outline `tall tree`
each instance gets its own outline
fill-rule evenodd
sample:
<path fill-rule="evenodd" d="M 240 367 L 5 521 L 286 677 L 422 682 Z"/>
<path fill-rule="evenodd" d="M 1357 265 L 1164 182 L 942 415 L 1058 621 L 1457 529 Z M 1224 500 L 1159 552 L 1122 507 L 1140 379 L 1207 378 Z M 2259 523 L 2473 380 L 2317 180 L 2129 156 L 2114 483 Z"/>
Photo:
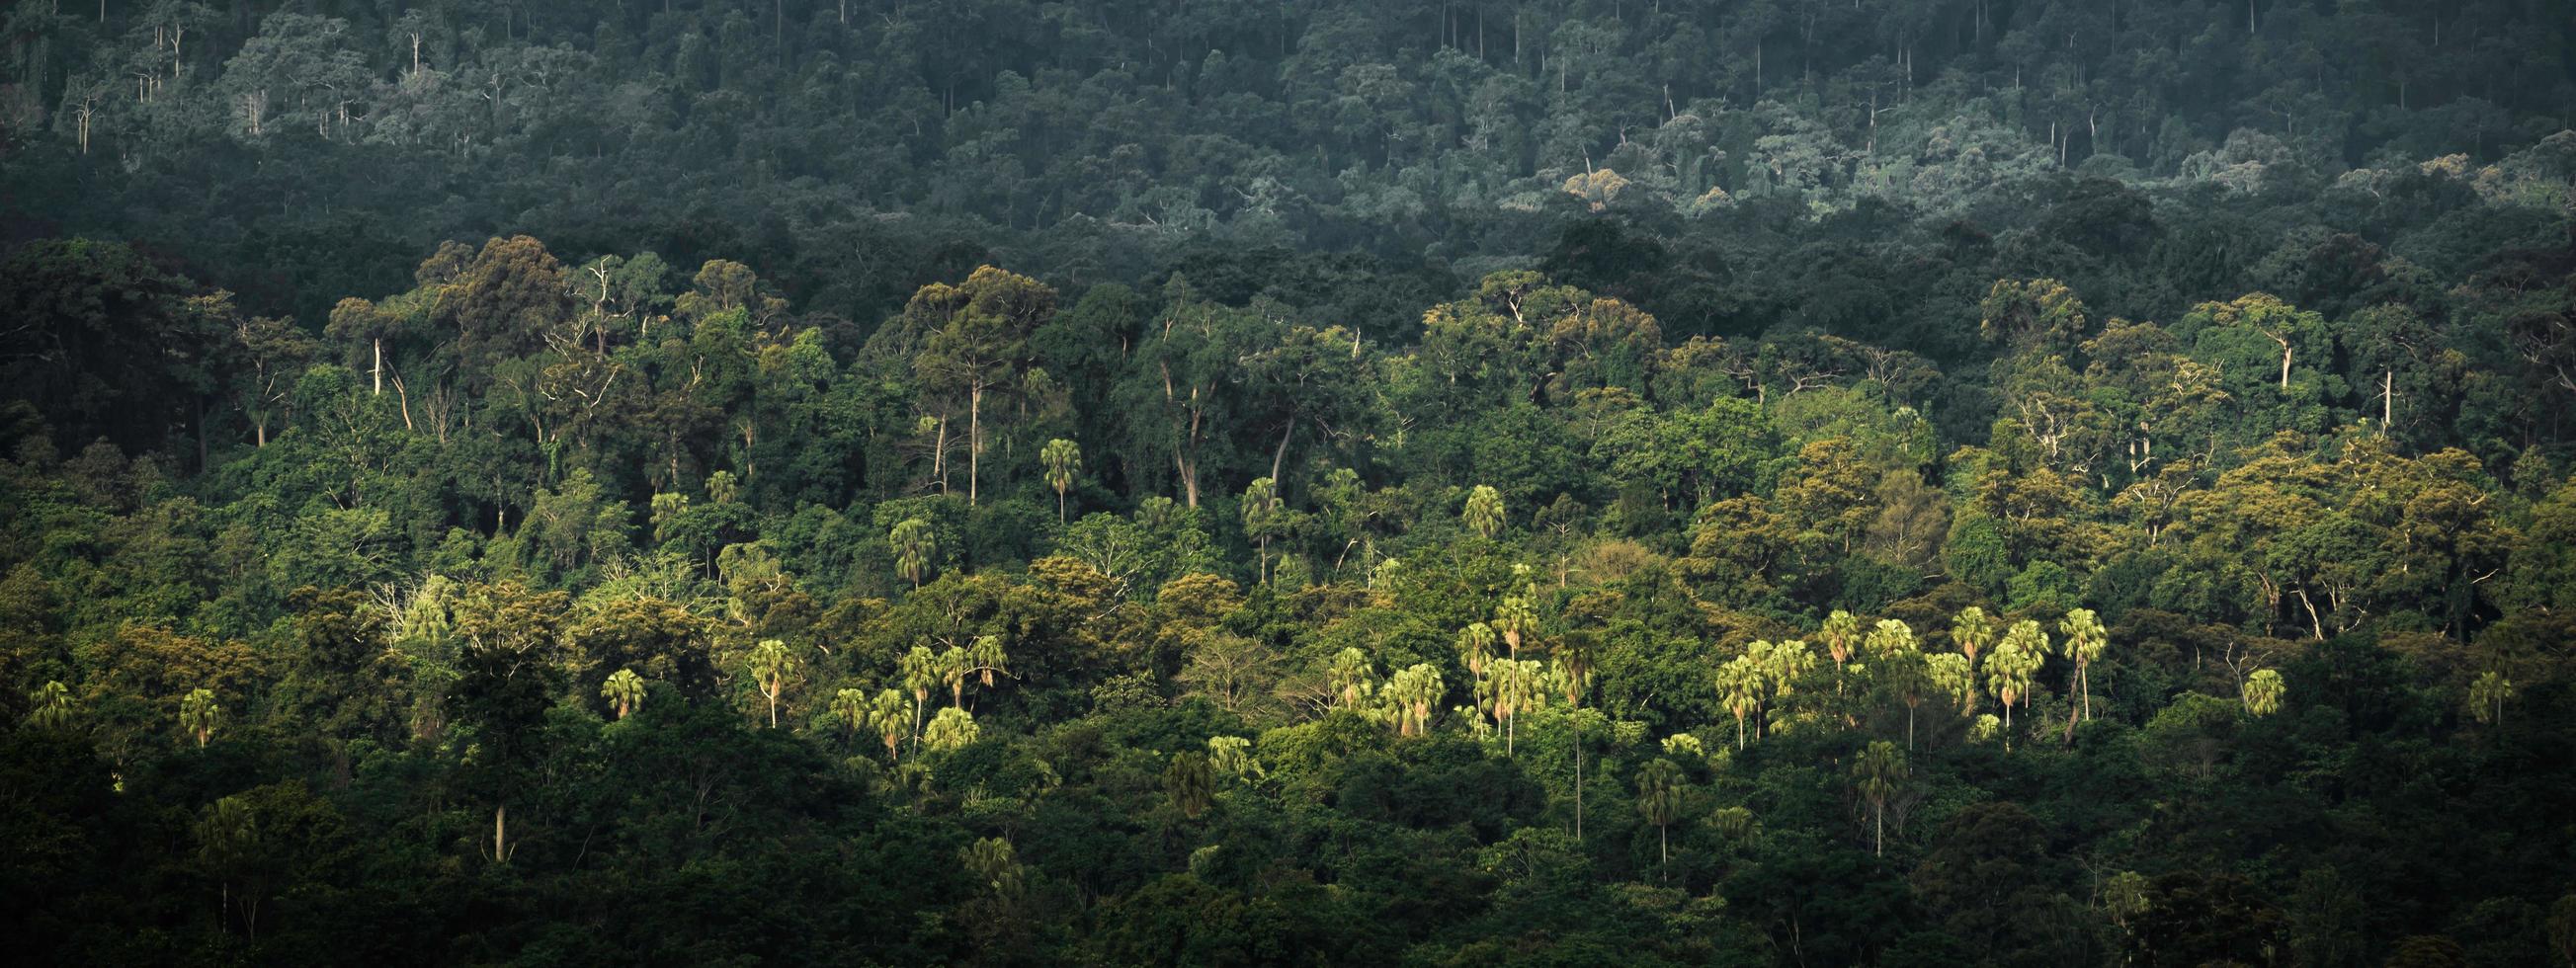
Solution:
<path fill-rule="evenodd" d="M 1059 497 L 1059 523 L 1065 520 L 1067 494 L 1082 471 L 1082 453 L 1078 444 L 1070 440 L 1058 438 L 1049 440 L 1040 454 L 1047 482 Z"/>
<path fill-rule="evenodd" d="M 645 692 L 644 680 L 631 669 L 621 668 L 606 679 L 601 690 L 601 697 L 610 701 L 616 719 L 622 720 L 642 706 Z"/>
<path fill-rule="evenodd" d="M 222 721 L 223 711 L 212 691 L 198 687 L 185 695 L 180 702 L 179 723 L 200 749 L 206 746 Z"/>
<path fill-rule="evenodd" d="M 1667 759 L 1656 758 L 1640 767 L 1637 777 L 1637 808 L 1642 818 L 1657 828 L 1659 833 L 1659 879 L 1669 879 L 1669 828 L 1680 818 L 1686 793 L 1683 773 L 1680 767 Z"/>
<path fill-rule="evenodd" d="M 1873 812 L 1874 854 L 1884 856 L 1884 825 L 1887 803 L 1898 793 L 1906 779 L 1908 770 L 1905 755 L 1889 741 L 1874 741 L 1864 750 L 1852 770 L 1861 796 L 1869 802 Z"/>
<path fill-rule="evenodd" d="M 758 642 L 745 661 L 757 686 L 768 702 L 769 726 L 775 729 L 778 719 L 777 707 L 787 682 L 796 672 L 800 664 L 798 659 L 782 639 L 768 639 Z"/>
<path fill-rule="evenodd" d="M 1462 516 L 1463 523 L 1474 533 L 1488 539 L 1495 537 L 1505 524 L 1505 511 L 1500 493 L 1488 485 L 1476 485 L 1467 497 Z"/>

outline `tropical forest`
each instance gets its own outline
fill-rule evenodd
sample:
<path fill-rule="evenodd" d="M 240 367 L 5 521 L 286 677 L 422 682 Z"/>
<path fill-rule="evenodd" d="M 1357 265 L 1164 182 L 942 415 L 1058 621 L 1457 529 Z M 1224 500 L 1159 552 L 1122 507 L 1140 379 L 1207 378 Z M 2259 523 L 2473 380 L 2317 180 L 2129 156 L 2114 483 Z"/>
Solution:
<path fill-rule="evenodd" d="M 2554 0 L 10 0 L 0 12 L 0 938 L 23 965 L 1889 966 L 2451 968 L 2576 964 L 2576 9 Z"/>

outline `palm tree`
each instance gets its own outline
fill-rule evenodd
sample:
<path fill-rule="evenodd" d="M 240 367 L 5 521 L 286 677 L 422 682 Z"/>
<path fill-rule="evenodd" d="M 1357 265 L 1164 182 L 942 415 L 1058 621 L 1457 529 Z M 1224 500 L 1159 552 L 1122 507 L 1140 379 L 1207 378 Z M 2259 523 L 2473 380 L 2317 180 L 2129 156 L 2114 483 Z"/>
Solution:
<path fill-rule="evenodd" d="M 1897 793 L 1906 778 L 1907 770 L 1905 756 L 1888 741 L 1874 741 L 1867 747 L 1855 765 L 1854 772 L 1861 795 L 1872 804 L 1874 816 L 1875 853 L 1883 857 L 1884 839 L 1884 817 L 1887 801 Z"/>
<path fill-rule="evenodd" d="M 953 646 L 939 652 L 935 659 L 935 670 L 940 682 L 952 690 L 952 706 L 962 708 L 962 691 L 972 672 L 972 666 L 965 649 Z"/>
<path fill-rule="evenodd" d="M 1990 620 L 1980 607 L 1971 606 L 1962 610 L 1954 619 L 1951 631 L 1953 642 L 1973 666 L 1988 646 L 1994 644 L 1997 633 L 1994 622 Z"/>
<path fill-rule="evenodd" d="M 1008 841 L 998 838 L 982 838 L 960 850 L 960 860 L 964 867 L 997 896 L 1011 899 L 1019 894 L 1023 885 L 1023 867 L 1015 861 L 1015 850 Z"/>
<path fill-rule="evenodd" d="M 1183 751 L 1173 755 L 1164 776 L 1166 790 L 1173 804 L 1186 817 L 1194 820 L 1203 815 L 1213 801 L 1213 773 L 1208 757 L 1195 751 Z"/>
<path fill-rule="evenodd" d="M 1913 654 L 1919 650 L 1919 642 L 1910 625 L 1898 619 L 1882 619 L 1875 623 L 1865 639 L 1867 651 L 1875 660 L 1886 661 L 1901 655 Z"/>
<path fill-rule="evenodd" d="M 1521 712 L 1544 704 L 1548 691 L 1544 667 L 1536 660 L 1499 659 L 1489 664 L 1489 674 L 1480 685 L 1481 699 L 1485 701 L 1497 725 L 1506 728 L 1507 757 L 1515 754 L 1517 717 Z"/>
<path fill-rule="evenodd" d="M 1668 879 L 1669 857 L 1669 828 L 1680 816 L 1684 798 L 1683 771 L 1669 760 L 1657 758 L 1643 765 L 1637 776 L 1637 808 L 1645 820 L 1659 828 L 1659 879 Z"/>
<path fill-rule="evenodd" d="M 1928 683 L 1932 688 L 1950 696 L 1962 715 L 1972 712 L 1977 694 L 1975 673 L 1968 657 L 1961 653 L 1943 652 L 1926 655 L 1924 669 Z"/>
<path fill-rule="evenodd" d="M 1716 678 L 1722 704 L 1738 723 L 1739 751 L 1745 747 L 1745 722 L 1758 709 L 1761 701 L 1761 676 L 1749 654 L 1736 657 L 1720 667 Z"/>
<path fill-rule="evenodd" d="M 1555 650 L 1566 691 L 1566 700 L 1570 708 L 1580 708 L 1582 699 L 1586 692 L 1598 649 L 1597 637 L 1590 630 L 1573 630 L 1561 637 Z"/>
<path fill-rule="evenodd" d="M 1255 541 L 1257 549 L 1259 574 L 1263 582 L 1268 582 L 1267 563 L 1267 548 L 1276 530 L 1284 504 L 1273 479 L 1265 477 L 1253 480 L 1242 496 L 1240 510 L 1246 535 Z"/>
<path fill-rule="evenodd" d="M 206 746 L 222 720 L 222 710 L 211 691 L 204 688 L 196 688 L 181 700 L 179 720 L 184 730 L 193 737 L 200 749 Z"/>
<path fill-rule="evenodd" d="M 630 668 L 622 668 L 608 677 L 601 690 L 601 696 L 612 704 L 616 718 L 622 720 L 641 707 L 645 696 L 645 682 Z"/>
<path fill-rule="evenodd" d="M 898 660 L 898 673 L 905 689 L 911 693 L 913 706 L 913 727 L 916 734 L 921 730 L 921 717 L 925 714 L 929 692 L 941 682 L 938 655 L 925 646 L 916 645 Z"/>
<path fill-rule="evenodd" d="M 828 708 L 829 714 L 833 720 L 842 724 L 853 737 L 867 725 L 870 708 L 868 698 L 862 690 L 855 688 L 844 688 L 837 691 Z"/>
<path fill-rule="evenodd" d="M 30 709 L 25 721 L 31 726 L 44 729 L 57 729 L 69 725 L 74 715 L 73 701 L 68 689 L 62 682 L 49 680 L 43 686 L 28 693 Z"/>
<path fill-rule="evenodd" d="M 1819 635 L 1836 667 L 1838 690 L 1840 685 L 1839 678 L 1844 667 L 1854 655 L 1861 643 L 1859 620 L 1846 611 L 1837 609 L 1830 613 L 1820 628 Z"/>
<path fill-rule="evenodd" d="M 937 540 L 931 523 L 924 518 L 911 518 L 897 524 L 890 534 L 890 542 L 895 552 L 898 572 L 917 589 L 930 573 L 937 550 Z"/>
<path fill-rule="evenodd" d="M 1258 777 L 1263 770 L 1250 754 L 1251 742 L 1247 737 L 1224 735 L 1210 736 L 1207 742 L 1209 762 L 1214 770 L 1234 778 Z"/>
<path fill-rule="evenodd" d="M 2047 634 L 2037 621 L 2024 620 L 2013 624 L 1987 660 L 1987 670 L 1990 686 L 2004 707 L 2005 742 L 2008 750 L 2012 708 L 2017 702 L 2027 706 L 2035 675 L 2043 664 L 2049 645 Z"/>
<path fill-rule="evenodd" d="M 1482 677 L 1487 664 L 1491 659 L 1496 636 L 1493 628 L 1483 622 L 1471 622 L 1456 635 L 1455 643 L 1463 662 L 1472 675 Z"/>
<path fill-rule="evenodd" d="M 1493 487 L 1478 484 L 1468 495 L 1462 515 L 1463 522 L 1471 531 L 1489 540 L 1499 533 L 1504 523 L 1505 512 L 1501 495 Z"/>
<path fill-rule="evenodd" d="M 1418 663 L 1398 673 L 1390 682 L 1387 693 L 1394 704 L 1400 736 L 1415 736 L 1427 733 L 1433 710 L 1445 693 L 1446 687 L 1438 668 L 1426 663 Z"/>
<path fill-rule="evenodd" d="M 2075 684 L 2082 697 L 2081 714 L 2086 720 L 2091 718 L 2089 702 L 2089 665 L 2100 657 L 2107 647 L 2107 631 L 2092 610 L 2079 608 L 2069 611 L 2060 625 L 2060 631 L 2065 637 L 2061 644 L 2064 654 L 2073 660 L 2076 666 Z"/>
<path fill-rule="evenodd" d="M 2469 693 L 2473 714 L 2481 724 L 2501 724 L 2503 704 L 2514 695 L 2515 688 L 2512 682 L 2499 671 L 2489 670 L 2481 674 L 2473 681 Z"/>
<path fill-rule="evenodd" d="M 1059 438 L 1050 440 L 1041 450 L 1040 457 L 1045 469 L 1045 480 L 1059 495 L 1059 523 L 1065 520 L 1067 494 L 1082 470 L 1082 452 L 1074 441 Z"/>
<path fill-rule="evenodd" d="M 1338 708 L 1355 708 L 1372 692 L 1372 669 L 1366 654 L 1356 647 L 1349 647 L 1336 654 L 1328 671 L 1328 682 L 1334 696 L 1334 705 Z"/>
<path fill-rule="evenodd" d="M 997 675 L 1009 675 L 1007 657 L 1002 640 L 998 635 L 986 634 L 975 639 L 967 649 L 964 656 L 970 671 L 978 675 L 982 686 L 987 689 L 994 687 Z"/>
<path fill-rule="evenodd" d="M 898 756 L 900 742 L 909 731 L 908 726 L 916 721 L 915 705 L 896 689 L 888 688 L 880 691 L 871 704 L 868 716 L 876 725 L 891 760 Z"/>
<path fill-rule="evenodd" d="M 777 727 L 777 706 L 787 678 L 794 674 L 799 663 L 781 639 L 765 639 L 758 643 L 748 656 L 748 665 L 758 687 L 768 700 L 770 727 Z"/>
<path fill-rule="evenodd" d="M 1491 626 L 1500 636 L 1507 647 L 1509 657 L 1516 659 L 1518 650 L 1526 638 L 1536 631 L 1537 618 L 1529 598 L 1523 595 L 1507 595 L 1498 602 Z"/>
<path fill-rule="evenodd" d="M 924 730 L 924 743 L 934 750 L 953 751 L 976 741 L 981 731 L 973 715 L 954 706 L 940 710 Z"/>
<path fill-rule="evenodd" d="M 200 859 L 221 874 L 221 922 L 229 919 L 237 904 L 231 893 L 234 873 L 250 865 L 259 852 L 261 834 L 251 805 L 238 796 L 226 796 L 211 804 L 196 826 Z M 259 898 L 256 890 L 247 890 L 238 903 L 247 935 L 255 939 Z"/>
<path fill-rule="evenodd" d="M 2279 710 L 2286 696 L 2286 681 L 2276 670 L 2264 669 L 2253 673 L 2246 679 L 2242 690 L 2243 700 L 2248 711 L 2257 716 L 2267 716 Z"/>

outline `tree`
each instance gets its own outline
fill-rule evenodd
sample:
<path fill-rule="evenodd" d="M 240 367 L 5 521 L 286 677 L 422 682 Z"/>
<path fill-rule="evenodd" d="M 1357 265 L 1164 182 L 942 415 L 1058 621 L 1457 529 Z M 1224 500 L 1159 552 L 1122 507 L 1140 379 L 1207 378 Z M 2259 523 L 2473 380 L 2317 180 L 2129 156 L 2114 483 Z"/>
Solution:
<path fill-rule="evenodd" d="M 1717 674 L 1717 683 L 1721 704 L 1734 718 L 1738 726 L 1740 751 L 1745 745 L 1745 721 L 1760 708 L 1763 692 L 1762 675 L 1749 654 L 1738 656 L 1721 666 Z"/>
<path fill-rule="evenodd" d="M 631 669 L 621 668 L 606 679 L 600 694 L 611 703 L 616 718 L 622 720 L 641 707 L 645 696 L 644 680 Z"/>
<path fill-rule="evenodd" d="M 1267 550 L 1272 539 L 1277 536 L 1285 518 L 1283 512 L 1284 504 L 1273 479 L 1264 477 L 1252 481 L 1242 496 L 1240 510 L 1246 535 L 1256 543 L 1258 558 L 1258 573 L 1264 583 L 1269 580 Z"/>
<path fill-rule="evenodd" d="M 1462 662 L 1468 669 L 1471 675 L 1481 678 L 1493 656 L 1493 647 L 1497 638 L 1493 627 L 1483 622 L 1471 622 L 1456 635 L 1454 641 Z"/>
<path fill-rule="evenodd" d="M 914 729 L 917 733 L 921 726 L 920 718 L 925 712 L 930 691 L 942 682 L 939 656 L 926 646 L 916 645 L 898 660 L 898 673 L 904 688 L 912 694 Z"/>
<path fill-rule="evenodd" d="M 1022 891 L 1024 879 L 1022 866 L 1015 859 L 1015 851 L 1009 842 L 1000 838 L 980 838 L 959 851 L 960 862 L 984 887 L 998 897 L 1007 899 L 1017 897 Z"/>
<path fill-rule="evenodd" d="M 1994 643 L 1998 632 L 1995 624 L 1979 606 L 1969 606 L 1957 614 L 1951 628 L 1952 641 L 1971 664 L 1976 663 L 1983 651 Z"/>
<path fill-rule="evenodd" d="M 2491 669 L 2481 673 L 2471 684 L 2468 694 L 2473 716 L 2482 724 L 2496 725 L 2501 723 L 2504 703 L 2513 697 L 2515 690 L 2514 683 L 2499 671 Z"/>
<path fill-rule="evenodd" d="M 1365 653 L 1354 646 L 1342 650 L 1335 655 L 1328 671 L 1328 683 L 1333 696 L 1333 703 L 1337 708 L 1356 709 L 1370 694 L 1374 688 L 1372 667 Z"/>
<path fill-rule="evenodd" d="M 952 690 L 952 707 L 962 708 L 962 690 L 972 674 L 972 666 L 965 649 L 953 646 L 939 652 L 934 659 L 934 668 L 938 681 Z"/>
<path fill-rule="evenodd" d="M 2033 677 L 2043 661 L 2047 645 L 2046 634 L 2035 621 L 2024 620 L 2015 624 L 1984 661 L 1984 671 L 1989 691 L 1995 695 L 2004 710 L 2003 722 L 2007 749 L 2010 744 L 2011 713 L 2014 705 L 2027 702 L 2032 686 Z"/>
<path fill-rule="evenodd" d="M 2107 645 L 2107 633 L 2093 610 L 2080 608 L 2069 611 L 2061 623 L 2060 630 L 2065 637 L 2061 643 L 2063 653 L 2075 663 L 2075 685 L 2082 695 L 2081 715 L 2087 719 L 2091 717 L 2089 702 L 2089 665 L 2100 657 Z"/>
<path fill-rule="evenodd" d="M 223 711 L 216 701 L 214 693 L 204 688 L 198 688 L 185 695 L 180 703 L 179 720 L 184 731 L 192 737 L 200 749 L 207 745 L 223 718 Z"/>
<path fill-rule="evenodd" d="M 1840 675 L 1861 644 L 1862 638 L 1858 619 L 1846 611 L 1837 609 L 1828 615 L 1820 629 L 1819 636 L 1836 668 L 1838 689 Z"/>
<path fill-rule="evenodd" d="M 1505 642 L 1509 657 L 1516 659 L 1518 650 L 1527 638 L 1535 633 L 1537 626 L 1537 616 L 1527 595 L 1505 595 L 1498 603 L 1490 626 Z"/>
<path fill-rule="evenodd" d="M 1889 741 L 1874 741 L 1865 749 L 1852 770 L 1861 796 L 1869 802 L 1873 811 L 1874 853 L 1884 856 L 1884 820 L 1887 802 L 1897 794 L 1906 779 L 1908 770 L 1905 755 Z"/>
<path fill-rule="evenodd" d="M 867 696 L 862 690 L 855 688 L 843 688 L 836 692 L 827 709 L 832 720 L 840 723 L 853 737 L 867 725 L 871 706 Z"/>
<path fill-rule="evenodd" d="M 988 634 L 979 636 L 966 648 L 963 656 L 968 671 L 976 675 L 984 688 L 993 689 L 998 676 L 1009 675 L 1008 658 L 1000 635 Z"/>
<path fill-rule="evenodd" d="M 1252 740 L 1241 736 L 1219 735 L 1210 737 L 1207 742 L 1207 754 L 1213 770 L 1232 778 L 1241 779 L 1257 778 L 1263 773 L 1260 764 L 1251 754 Z"/>
<path fill-rule="evenodd" d="M 60 729 L 69 725 L 75 715 L 73 701 L 67 687 L 58 680 L 50 680 L 28 694 L 29 710 L 25 721 L 32 727 L 43 729 Z"/>
<path fill-rule="evenodd" d="M 1461 520 L 1472 532 L 1490 540 L 1501 531 L 1505 522 L 1505 512 L 1501 495 L 1496 489 L 1486 485 L 1477 485 L 1471 491 L 1467 498 Z"/>
<path fill-rule="evenodd" d="M 766 639 L 758 643 L 748 656 L 747 664 L 760 691 L 768 699 L 770 728 L 777 727 L 777 706 L 788 678 L 795 674 L 799 665 L 798 659 L 780 639 Z"/>
<path fill-rule="evenodd" d="M 2061 350 L 2081 340 L 2088 326 L 2087 309 L 2071 290 L 2057 279 L 2000 279 L 1995 282 L 1981 304 L 1981 333 L 1991 340 L 2002 341 L 2015 348 L 2036 348 L 2046 351 Z"/>
<path fill-rule="evenodd" d="M 1045 470 L 1045 479 L 1059 497 L 1059 523 L 1065 520 L 1067 494 L 1080 475 L 1082 468 L 1082 453 L 1078 444 L 1070 440 L 1059 438 L 1049 440 L 1040 453 L 1041 462 Z"/>
<path fill-rule="evenodd" d="M 246 936 L 255 939 L 261 891 L 246 884 L 237 900 L 234 895 L 235 881 L 257 868 L 262 850 L 262 834 L 252 805 L 242 796 L 226 796 L 209 805 L 195 827 L 200 859 L 220 875 L 220 923 L 229 923 L 236 908 L 239 912 Z"/>
<path fill-rule="evenodd" d="M 910 732 L 917 716 L 917 706 L 896 689 L 887 688 L 881 690 L 870 704 L 868 716 L 875 725 L 891 760 L 898 756 L 900 743 Z"/>
<path fill-rule="evenodd" d="M 1400 736 L 1418 736 L 1428 733 L 1432 712 L 1445 696 L 1446 687 L 1438 668 L 1423 662 L 1411 666 L 1397 673 L 1390 681 L 1384 693 L 1392 704 Z"/>
<path fill-rule="evenodd" d="M 934 751 L 955 751 L 978 740 L 980 729 L 974 716 L 961 708 L 953 707 L 941 709 L 924 730 L 922 742 Z"/>
<path fill-rule="evenodd" d="M 2242 697 L 2246 710 L 2257 716 L 2267 716 L 2279 710 L 2286 696 L 2286 682 L 2277 670 L 2263 669 L 2258 670 L 2247 677 L 2242 687 Z"/>
<path fill-rule="evenodd" d="M 1642 818 L 1659 829 L 1659 879 L 1669 878 L 1669 827 L 1678 820 L 1683 808 L 1685 793 L 1683 773 L 1680 767 L 1667 759 L 1657 758 L 1642 765 L 1637 776 L 1637 808 Z"/>
<path fill-rule="evenodd" d="M 1166 792 L 1171 802 L 1185 817 L 1196 820 L 1211 807 L 1214 793 L 1212 768 L 1207 756 L 1199 752 L 1186 750 L 1172 755 L 1163 778 Z"/>
<path fill-rule="evenodd" d="M 897 524 L 890 534 L 889 540 L 895 551 L 898 573 L 918 589 L 934 568 L 937 551 L 937 540 L 930 522 L 924 518 L 908 518 Z"/>
<path fill-rule="evenodd" d="M 1545 667 L 1536 660 L 1499 659 L 1490 664 L 1488 676 L 1480 685 L 1480 691 L 1497 723 L 1506 730 L 1507 757 L 1515 754 L 1517 716 L 1529 709 L 1543 706 L 1549 693 Z"/>

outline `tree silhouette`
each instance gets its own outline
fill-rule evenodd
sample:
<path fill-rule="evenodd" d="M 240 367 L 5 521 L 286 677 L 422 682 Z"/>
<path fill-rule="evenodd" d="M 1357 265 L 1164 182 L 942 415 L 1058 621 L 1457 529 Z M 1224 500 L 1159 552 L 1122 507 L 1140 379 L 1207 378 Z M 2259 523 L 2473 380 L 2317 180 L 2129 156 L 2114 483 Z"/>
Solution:
<path fill-rule="evenodd" d="M 843 688 L 836 692 L 827 709 L 832 720 L 840 724 L 853 737 L 867 725 L 870 708 L 868 699 L 862 690 L 855 688 Z"/>
<path fill-rule="evenodd" d="M 1048 441 L 1039 454 L 1045 470 L 1045 479 L 1059 497 L 1059 523 L 1064 522 L 1066 515 L 1066 503 L 1069 490 L 1079 477 L 1083 459 L 1081 449 L 1074 441 L 1059 438 Z"/>
<path fill-rule="evenodd" d="M 1760 707 L 1763 686 L 1761 673 L 1756 667 L 1750 654 L 1736 657 L 1720 667 L 1717 676 L 1717 685 L 1722 705 L 1734 718 L 1738 726 L 1739 750 L 1745 748 L 1745 723 Z"/>
<path fill-rule="evenodd" d="M 979 839 L 959 851 L 960 863 L 986 888 L 1002 899 L 1016 898 L 1021 892 L 1024 882 L 1022 865 L 1016 862 L 1014 847 L 1005 839 L 988 837 Z"/>
<path fill-rule="evenodd" d="M 1213 803 L 1213 771 L 1207 756 L 1199 752 L 1186 750 L 1172 755 L 1164 775 L 1164 785 L 1171 802 L 1185 817 L 1195 820 L 1202 816 Z"/>
<path fill-rule="evenodd" d="M 1874 854 L 1884 856 L 1884 820 L 1887 802 L 1899 791 L 1907 776 L 1906 756 L 1888 741 L 1874 741 L 1863 751 L 1853 770 L 1860 794 L 1871 804 L 1874 816 Z"/>
<path fill-rule="evenodd" d="M 611 703 L 616 719 L 622 720 L 641 707 L 645 696 L 644 680 L 631 669 L 622 668 L 605 679 L 600 695 Z"/>
<path fill-rule="evenodd" d="M 1240 511 L 1246 535 L 1255 542 L 1257 553 L 1257 573 L 1265 584 L 1269 578 L 1267 548 L 1284 520 L 1284 502 L 1273 479 L 1265 477 L 1252 480 L 1241 498 Z"/>
<path fill-rule="evenodd" d="M 937 550 L 937 540 L 930 522 L 922 518 L 910 518 L 899 523 L 892 529 L 889 539 L 895 553 L 898 573 L 917 589 L 929 575 Z"/>
<path fill-rule="evenodd" d="M 1493 487 L 1478 484 L 1471 491 L 1466 500 L 1462 514 L 1462 521 L 1471 531 L 1484 538 L 1491 539 L 1499 533 L 1504 524 L 1505 512 L 1501 495 Z"/>
<path fill-rule="evenodd" d="M 179 721 L 184 731 L 193 737 L 199 749 L 205 747 L 222 721 L 223 712 L 211 690 L 198 687 L 182 698 L 179 714 Z"/>
<path fill-rule="evenodd" d="M 962 708 L 962 691 L 973 672 L 973 665 L 965 649 L 953 646 L 939 652 L 934 659 L 934 670 L 940 682 L 952 690 L 952 707 Z"/>
<path fill-rule="evenodd" d="M 2044 660 L 2044 651 L 2047 647 L 2046 635 L 2037 622 L 2026 620 L 2015 624 L 1985 659 L 1984 670 L 1988 687 L 2004 708 L 2003 725 L 2006 746 L 2009 750 L 2012 710 L 2015 705 L 2027 703 L 2035 674 Z"/>
<path fill-rule="evenodd" d="M 2489 670 L 2482 673 L 2472 682 L 2468 693 L 2473 715 L 2481 724 L 2496 725 L 2501 723 L 2504 703 L 2515 694 L 2514 684 L 2499 671 Z"/>
<path fill-rule="evenodd" d="M 239 796 L 226 796 L 210 804 L 196 826 L 200 860 L 216 873 L 220 884 L 220 924 L 227 923 L 238 910 L 247 937 L 255 939 L 260 899 L 256 885 L 246 884 L 237 899 L 234 890 L 236 879 L 256 876 L 250 873 L 259 863 L 263 836 L 251 804 Z"/>
<path fill-rule="evenodd" d="M 1681 768 L 1669 760 L 1658 758 L 1647 762 L 1638 771 L 1636 805 L 1642 817 L 1659 830 L 1659 880 L 1669 878 L 1669 828 L 1678 819 L 1682 809 L 1685 792 Z"/>

